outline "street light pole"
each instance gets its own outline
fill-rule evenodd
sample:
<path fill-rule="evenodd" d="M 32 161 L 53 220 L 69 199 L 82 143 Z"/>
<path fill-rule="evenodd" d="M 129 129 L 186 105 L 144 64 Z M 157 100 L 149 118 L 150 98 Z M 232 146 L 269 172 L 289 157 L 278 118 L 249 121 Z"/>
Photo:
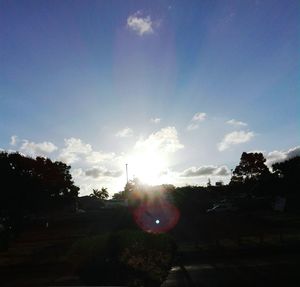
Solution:
<path fill-rule="evenodd" d="M 126 162 L 126 173 L 127 185 L 128 183 L 128 164 Z"/>

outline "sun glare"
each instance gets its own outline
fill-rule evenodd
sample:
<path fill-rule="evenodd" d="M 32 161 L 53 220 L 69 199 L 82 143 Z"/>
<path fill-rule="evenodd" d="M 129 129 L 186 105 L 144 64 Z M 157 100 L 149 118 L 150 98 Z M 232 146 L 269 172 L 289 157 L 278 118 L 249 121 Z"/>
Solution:
<path fill-rule="evenodd" d="M 135 154 L 130 157 L 128 161 L 129 171 L 130 177 L 135 177 L 139 178 L 142 182 L 147 184 L 154 185 L 161 184 L 166 178 L 164 174 L 167 168 L 167 159 L 162 153 L 150 151 L 140 152 Z"/>

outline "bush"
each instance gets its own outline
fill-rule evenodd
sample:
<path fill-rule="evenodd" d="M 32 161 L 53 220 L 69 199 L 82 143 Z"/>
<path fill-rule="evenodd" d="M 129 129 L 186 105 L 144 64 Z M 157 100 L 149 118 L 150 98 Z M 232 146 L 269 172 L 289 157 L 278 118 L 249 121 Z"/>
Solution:
<path fill-rule="evenodd" d="M 175 251 L 175 245 L 171 237 L 165 234 L 153 234 L 140 231 L 121 231 L 115 233 L 92 237 L 80 240 L 73 245 L 70 252 L 69 257 L 75 268 L 83 284 L 94 285 L 121 285 L 125 284 L 128 286 L 160 286 L 167 276 L 172 263 Z"/>

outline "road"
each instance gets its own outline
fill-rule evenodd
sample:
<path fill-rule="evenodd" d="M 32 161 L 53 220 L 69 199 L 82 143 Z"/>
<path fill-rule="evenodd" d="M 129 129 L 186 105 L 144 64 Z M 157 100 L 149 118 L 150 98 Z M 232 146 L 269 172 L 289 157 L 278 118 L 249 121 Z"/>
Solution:
<path fill-rule="evenodd" d="M 188 287 L 194 286 L 211 287 L 227 286 L 234 287 L 241 286 L 245 287 L 262 286 L 300 286 L 300 257 L 298 252 L 292 254 L 288 253 L 289 254 L 272 255 L 255 258 L 251 257 L 247 258 L 234 258 L 203 260 L 200 259 L 198 264 L 194 258 L 193 262 L 185 264 L 182 266 L 174 266 L 162 287 L 173 287 L 177 286 Z"/>

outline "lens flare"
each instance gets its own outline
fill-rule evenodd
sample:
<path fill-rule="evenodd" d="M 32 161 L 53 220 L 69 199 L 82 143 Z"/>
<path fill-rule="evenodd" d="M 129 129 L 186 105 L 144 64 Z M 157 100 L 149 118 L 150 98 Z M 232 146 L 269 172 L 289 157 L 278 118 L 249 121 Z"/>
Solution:
<path fill-rule="evenodd" d="M 147 232 L 158 233 L 162 233 L 167 232 L 174 228 L 178 221 L 180 217 L 180 213 L 178 209 L 173 205 L 166 201 L 156 203 L 146 203 L 141 205 L 135 209 L 133 213 L 136 224 L 143 230 Z"/>

